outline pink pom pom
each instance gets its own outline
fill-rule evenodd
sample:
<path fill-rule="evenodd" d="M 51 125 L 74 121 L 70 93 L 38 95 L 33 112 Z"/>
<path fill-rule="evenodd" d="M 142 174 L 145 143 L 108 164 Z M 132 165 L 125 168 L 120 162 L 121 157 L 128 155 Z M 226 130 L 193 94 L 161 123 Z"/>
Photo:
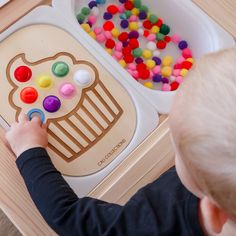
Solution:
<path fill-rule="evenodd" d="M 118 51 L 122 51 L 123 47 L 122 42 L 118 42 L 115 46 L 115 50 Z"/>
<path fill-rule="evenodd" d="M 183 64 L 181 63 L 185 61 L 185 58 L 181 56 L 177 59 L 176 63 L 179 64 Z"/>
<path fill-rule="evenodd" d="M 154 34 L 149 34 L 147 37 L 147 41 L 155 41 L 156 39 L 156 35 Z"/>
<path fill-rule="evenodd" d="M 134 63 L 130 63 L 129 65 L 128 63 L 128 69 L 132 70 L 136 70 L 136 65 Z"/>
<path fill-rule="evenodd" d="M 117 51 L 115 51 L 113 55 L 114 58 L 118 60 L 121 60 L 123 56 L 123 54 L 121 52 Z"/>
<path fill-rule="evenodd" d="M 107 38 L 103 35 L 105 34 L 101 34 L 97 35 L 97 36 L 96 40 L 100 43 L 104 43 L 106 39 Z"/>
<path fill-rule="evenodd" d="M 133 71 L 134 70 L 130 71 L 130 73 L 134 79 L 138 80 L 139 76 L 138 73 L 139 72 L 135 70 Z"/>
<path fill-rule="evenodd" d="M 104 30 L 100 27 L 97 27 L 95 28 L 94 29 L 94 33 L 97 35 L 103 32 L 101 31 Z"/>
<path fill-rule="evenodd" d="M 171 91 L 171 86 L 169 84 L 165 83 L 164 85 L 163 83 L 162 90 L 163 91 Z"/>
<path fill-rule="evenodd" d="M 173 43 L 174 43 L 178 44 L 181 40 L 180 36 L 176 34 L 175 34 L 173 35 L 172 35 L 171 39 Z"/>
<path fill-rule="evenodd" d="M 186 48 L 182 50 L 182 55 L 185 59 L 190 58 L 192 57 L 192 53 L 190 49 L 188 48 Z"/>
<path fill-rule="evenodd" d="M 124 13 L 125 12 L 125 8 L 123 4 L 118 6 L 119 13 Z"/>
<path fill-rule="evenodd" d="M 159 66 L 155 66 L 152 71 L 154 75 L 155 74 L 159 74 L 161 70 L 161 67 Z"/>
<path fill-rule="evenodd" d="M 178 76 L 177 78 L 176 76 L 176 83 L 177 81 L 180 85 L 183 81 L 183 77 L 182 76 Z"/>
<path fill-rule="evenodd" d="M 173 74 L 175 76 L 179 76 L 180 74 L 180 69 L 174 69 Z"/>
<path fill-rule="evenodd" d="M 105 31 L 104 34 L 105 38 L 108 39 L 112 39 L 112 33 L 109 31 Z"/>
<path fill-rule="evenodd" d="M 131 15 L 133 16 L 130 16 L 129 21 L 132 22 L 136 22 L 138 19 L 139 18 L 135 15 Z"/>
<path fill-rule="evenodd" d="M 88 17 L 88 21 L 93 25 L 96 23 L 97 19 L 98 18 L 94 15 L 92 15 Z"/>

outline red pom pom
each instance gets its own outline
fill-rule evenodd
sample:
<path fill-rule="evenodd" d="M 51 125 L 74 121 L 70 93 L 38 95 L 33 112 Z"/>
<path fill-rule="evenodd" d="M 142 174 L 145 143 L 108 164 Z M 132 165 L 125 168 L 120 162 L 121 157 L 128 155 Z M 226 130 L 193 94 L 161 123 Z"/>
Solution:
<path fill-rule="evenodd" d="M 168 44 L 171 40 L 171 37 L 169 36 L 165 36 L 164 39 Z"/>
<path fill-rule="evenodd" d="M 114 15 L 117 13 L 118 13 L 119 10 L 117 6 L 115 5 L 111 5 L 107 7 L 107 12 L 108 12 Z"/>
<path fill-rule="evenodd" d="M 145 20 L 143 23 L 143 27 L 150 30 L 151 29 L 153 25 L 152 24 L 149 20 Z"/>
<path fill-rule="evenodd" d="M 158 49 L 162 49 L 166 48 L 166 42 L 164 41 L 158 41 L 157 43 L 157 47 Z"/>
<path fill-rule="evenodd" d="M 144 30 L 144 34 L 143 35 L 144 37 L 148 37 L 150 33 L 149 32 L 148 30 Z"/>
<path fill-rule="evenodd" d="M 125 9 L 128 10 L 132 10 L 134 7 L 133 3 L 131 1 L 127 1 L 124 5 Z"/>
<path fill-rule="evenodd" d="M 106 31 L 113 31 L 111 30 L 115 27 L 113 22 L 109 21 L 106 21 L 103 25 L 103 29 Z"/>
<path fill-rule="evenodd" d="M 122 42 L 127 41 L 129 36 L 127 32 L 123 32 L 118 36 L 118 40 Z"/>
<path fill-rule="evenodd" d="M 182 65 L 180 64 L 175 64 L 174 67 L 174 69 L 182 69 Z"/>
<path fill-rule="evenodd" d="M 156 26 L 161 27 L 163 23 L 163 21 L 160 17 L 157 22 L 155 24 Z"/>
<path fill-rule="evenodd" d="M 31 79 L 32 75 L 32 72 L 30 68 L 26 66 L 20 66 L 15 70 L 14 75 L 17 81 L 22 82 L 26 82 Z"/>
<path fill-rule="evenodd" d="M 170 84 L 171 88 L 171 91 L 177 90 L 179 86 L 179 83 L 175 81 Z"/>
<path fill-rule="evenodd" d="M 27 87 L 23 89 L 20 93 L 20 97 L 23 102 L 29 104 L 33 103 L 37 100 L 38 96 L 38 93 L 36 89 L 32 87 Z"/>
<path fill-rule="evenodd" d="M 132 51 L 130 46 L 127 46 L 123 48 L 122 51 L 123 55 L 130 54 L 131 54 L 131 50 Z"/>
<path fill-rule="evenodd" d="M 108 39 L 105 44 L 106 48 L 113 49 L 115 46 L 115 41 L 111 39 Z"/>
<path fill-rule="evenodd" d="M 142 63 L 138 64 L 137 64 L 136 68 L 138 71 L 143 70 L 145 70 L 147 68 L 146 64 Z"/>
<path fill-rule="evenodd" d="M 192 63 L 188 61 L 185 61 L 181 64 L 182 68 L 190 70 L 189 69 L 192 67 Z"/>
<path fill-rule="evenodd" d="M 146 69 L 141 69 L 137 72 L 139 73 L 139 77 L 144 80 L 149 79 L 150 75 L 150 71 Z"/>
<path fill-rule="evenodd" d="M 139 42 L 136 38 L 132 38 L 131 40 L 130 38 L 129 44 L 132 49 L 138 48 L 139 46 Z"/>
<path fill-rule="evenodd" d="M 123 58 L 126 63 L 132 63 L 134 60 L 134 56 L 130 54 L 128 54 L 124 55 L 124 58 Z"/>

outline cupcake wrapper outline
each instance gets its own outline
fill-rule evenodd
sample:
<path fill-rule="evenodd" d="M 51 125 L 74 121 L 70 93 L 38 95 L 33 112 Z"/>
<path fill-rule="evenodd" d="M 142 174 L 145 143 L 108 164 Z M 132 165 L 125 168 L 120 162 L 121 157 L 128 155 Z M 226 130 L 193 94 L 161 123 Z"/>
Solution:
<path fill-rule="evenodd" d="M 88 87 L 83 89 L 81 98 L 75 108 L 64 116 L 54 119 L 50 118 L 47 120 L 48 126 L 49 141 L 48 148 L 67 162 L 70 162 L 80 157 L 84 153 L 94 146 L 97 142 L 103 138 L 115 124 L 123 114 L 123 110 L 99 78 L 99 73 L 95 66 L 89 62 L 81 60 L 77 61 L 71 53 L 61 52 L 54 56 L 42 59 L 33 63 L 26 60 L 24 53 L 15 56 L 9 63 L 7 67 L 7 79 L 13 88 L 9 94 L 9 103 L 16 111 L 16 121 L 22 109 L 14 104 L 13 99 L 13 95 L 19 87 L 11 80 L 11 69 L 15 61 L 20 58 L 28 66 L 33 66 L 38 65 L 44 62 L 56 60 L 59 56 L 68 56 L 72 61 L 74 65 L 84 64 L 92 68 L 95 74 L 95 80 L 93 84 Z"/>

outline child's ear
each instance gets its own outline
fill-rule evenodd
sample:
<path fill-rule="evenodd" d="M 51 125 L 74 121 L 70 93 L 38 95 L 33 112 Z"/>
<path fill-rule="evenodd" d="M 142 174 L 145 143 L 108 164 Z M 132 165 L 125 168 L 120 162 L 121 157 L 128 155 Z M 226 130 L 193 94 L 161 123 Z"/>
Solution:
<path fill-rule="evenodd" d="M 222 230 L 224 225 L 228 219 L 228 215 L 214 203 L 207 197 L 205 195 L 200 201 L 200 208 L 203 218 L 203 222 L 204 224 L 211 232 L 219 234 Z"/>

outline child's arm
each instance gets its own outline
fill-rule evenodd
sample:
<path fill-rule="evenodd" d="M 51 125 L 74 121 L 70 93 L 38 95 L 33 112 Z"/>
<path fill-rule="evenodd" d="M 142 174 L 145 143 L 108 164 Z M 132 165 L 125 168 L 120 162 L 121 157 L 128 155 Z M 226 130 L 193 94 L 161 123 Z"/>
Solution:
<path fill-rule="evenodd" d="M 178 178 L 175 170 L 171 170 L 153 183 L 145 187 L 137 193 L 123 206 L 108 203 L 87 197 L 79 199 L 62 177 L 60 173 L 54 167 L 45 149 L 47 142 L 47 136 L 46 127 L 42 127 L 38 118 L 34 118 L 30 123 L 25 116 L 21 114 L 18 123 L 13 124 L 6 136 L 13 150 L 18 157 L 16 162 L 21 174 L 23 177 L 29 192 L 38 209 L 48 224 L 60 235 L 88 235 L 97 236 L 101 235 L 122 236 L 165 235 L 195 235 L 199 236 L 203 235 L 197 220 L 198 214 L 198 199 L 185 189 Z"/>
<path fill-rule="evenodd" d="M 40 212 L 49 225 L 60 235 L 102 235 L 104 232 L 109 231 L 108 227 L 110 227 L 121 210 L 120 206 L 114 204 L 110 204 L 91 198 L 85 198 L 79 199 L 62 177 L 60 173 L 54 167 L 45 149 L 48 141 L 47 136 L 46 127 L 41 125 L 39 118 L 35 117 L 30 122 L 24 114 L 21 114 L 19 118 L 19 122 L 12 125 L 10 130 L 7 132 L 6 137 L 12 149 L 18 158 L 17 158 L 16 162 L 21 174 L 24 179 L 29 192 L 32 198 Z M 122 235 L 122 233 L 115 232 L 116 235 Z"/>
<path fill-rule="evenodd" d="M 35 204 L 46 221 L 59 235 L 103 235 L 104 232 L 109 224 L 119 212 L 121 208 L 120 206 L 113 204 L 109 204 L 95 199 L 85 198 L 78 199 L 77 195 L 73 191 L 54 167 L 45 149 L 41 148 L 32 148 L 20 155 L 16 162 L 19 169 L 24 179 L 29 192 Z"/>

